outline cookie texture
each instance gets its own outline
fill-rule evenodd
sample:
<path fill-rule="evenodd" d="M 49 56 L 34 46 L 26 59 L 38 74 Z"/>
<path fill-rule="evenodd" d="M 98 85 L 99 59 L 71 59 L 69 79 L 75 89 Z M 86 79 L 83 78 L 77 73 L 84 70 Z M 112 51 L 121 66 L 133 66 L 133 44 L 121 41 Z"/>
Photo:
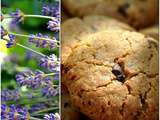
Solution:
<path fill-rule="evenodd" d="M 69 19 L 64 22 L 63 21 L 61 33 L 62 39 L 62 64 L 65 61 L 72 51 L 72 48 L 76 46 L 82 39 L 91 34 L 92 34 L 109 29 L 124 29 L 133 31 L 134 29 L 128 25 L 118 21 L 109 17 L 102 16 L 98 15 L 89 15 L 91 16 L 87 16 L 82 19 L 78 18 L 75 18 Z"/>
<path fill-rule="evenodd" d="M 113 30 L 109 29 L 109 30 L 104 31 L 87 36 L 75 46 L 72 49 L 72 51 L 63 64 L 62 68 L 62 72 L 63 82 L 68 89 L 72 102 L 80 111 L 93 120 L 158 120 L 158 44 L 151 38 L 146 37 L 142 34 L 136 32 L 119 29 Z"/>
<path fill-rule="evenodd" d="M 71 101 L 70 96 L 66 87 L 62 82 L 61 89 L 61 112 L 62 120 L 90 120 L 88 117 L 83 114 L 75 107 Z"/>
<path fill-rule="evenodd" d="M 104 15 L 113 17 L 129 24 L 136 28 L 142 28 L 151 24 L 155 22 L 157 18 L 158 14 L 158 0 L 118 0 L 62 0 L 62 4 L 65 9 L 73 16 L 83 17 L 84 16 L 92 14 Z"/>
<path fill-rule="evenodd" d="M 62 27 L 62 57 L 62 65 L 64 62 L 70 54 L 71 52 L 72 54 L 72 48 L 73 48 L 82 40 L 83 36 L 84 38 L 90 34 L 108 29 L 121 29 L 134 30 L 134 29 L 127 25 L 123 23 L 109 17 L 102 16 L 98 15 L 92 15 L 84 17 L 84 19 L 75 18 L 69 19 L 63 22 Z M 76 112 L 75 109 L 71 104 L 70 106 L 66 108 L 63 105 L 62 108 L 62 120 L 73 120 L 71 119 L 79 120 L 89 120 L 89 118 L 85 116 L 76 109 Z M 62 101 L 65 101 L 67 95 L 67 100 L 70 105 L 71 103 L 72 102 L 68 100 L 70 99 L 69 96 L 68 91 L 66 87 L 63 83 L 63 80 L 61 85 L 62 89 Z M 68 116 L 68 112 L 70 112 L 70 117 Z M 64 105 L 64 102 L 61 104 Z M 74 115 L 71 114 L 76 114 Z M 61 78 L 63 79 L 63 77 Z M 75 118 L 76 116 L 76 119 Z"/>
<path fill-rule="evenodd" d="M 80 120 L 80 114 L 76 108 L 75 108 L 71 102 L 69 94 L 65 93 L 66 94 L 62 94 L 61 99 L 62 97 L 61 102 L 61 108 L 62 120 Z"/>

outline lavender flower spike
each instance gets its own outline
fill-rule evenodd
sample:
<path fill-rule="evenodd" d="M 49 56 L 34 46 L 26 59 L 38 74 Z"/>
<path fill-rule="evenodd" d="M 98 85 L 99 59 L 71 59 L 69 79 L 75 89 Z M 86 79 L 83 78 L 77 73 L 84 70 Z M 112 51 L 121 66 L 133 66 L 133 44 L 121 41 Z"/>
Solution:
<path fill-rule="evenodd" d="M 57 19 L 52 19 L 52 20 L 48 22 L 48 27 L 47 28 L 52 31 L 55 31 L 56 32 L 60 30 L 60 21 Z"/>
<path fill-rule="evenodd" d="M 16 44 L 15 37 L 15 35 L 9 34 L 8 34 L 7 30 L 4 29 L 2 25 L 0 29 L 1 35 L 1 39 L 5 39 L 4 36 L 8 35 L 9 39 L 8 41 L 7 39 L 7 42 L 6 47 L 9 48 Z"/>
<path fill-rule="evenodd" d="M 52 97 L 56 96 L 58 92 L 58 87 L 56 90 L 53 86 L 53 84 L 48 84 L 47 86 L 46 84 L 44 88 L 43 86 L 42 92 L 42 96 L 51 97 Z"/>
<path fill-rule="evenodd" d="M 44 109 L 48 108 L 48 106 L 44 103 L 39 103 L 32 105 L 30 109 L 30 113 L 36 112 L 41 110 Z"/>
<path fill-rule="evenodd" d="M 46 35 L 41 35 L 43 34 L 39 33 L 36 35 L 31 34 L 29 38 L 29 42 L 37 45 L 36 46 L 36 47 L 40 47 L 45 48 L 49 47 L 50 49 L 54 49 L 56 47 L 57 43 L 57 42 L 56 38 L 50 38 Z"/>
<path fill-rule="evenodd" d="M 14 105 L 7 106 L 6 104 L 1 104 L 1 119 L 4 120 L 29 120 L 29 114 L 27 109 L 26 108 L 18 107 Z"/>
<path fill-rule="evenodd" d="M 59 3 L 60 2 L 57 2 L 53 5 L 44 5 L 42 8 L 42 15 L 55 17 L 58 18 L 60 18 Z"/>
<path fill-rule="evenodd" d="M 24 14 L 21 12 L 22 11 L 18 9 L 14 12 L 10 13 L 10 17 L 11 15 L 13 17 L 12 24 L 15 24 L 24 20 Z"/>
<path fill-rule="evenodd" d="M 8 34 L 7 30 L 4 29 L 2 25 L 0 28 L 1 39 L 4 39 L 2 38 Z"/>
<path fill-rule="evenodd" d="M 16 44 L 15 37 L 15 36 L 11 34 L 7 35 L 9 36 L 9 40 L 6 45 L 7 48 L 10 48 Z"/>
<path fill-rule="evenodd" d="M 49 113 L 51 114 L 47 114 L 44 116 L 44 120 L 60 120 L 60 117 L 58 113 L 52 114 L 54 113 Z"/>
<path fill-rule="evenodd" d="M 59 6 L 59 2 L 57 2 L 53 5 L 44 5 L 42 8 L 42 14 L 48 16 L 50 16 L 55 17 L 50 21 L 48 23 L 48 27 L 47 28 L 52 31 L 56 32 L 59 31 L 60 27 L 60 13 Z"/>
<path fill-rule="evenodd" d="M 41 71 L 37 70 L 34 72 L 30 71 L 26 72 L 23 72 L 16 75 L 16 79 L 18 83 L 22 86 L 25 85 L 30 88 L 35 89 L 42 85 L 43 81 L 44 83 L 43 79 L 46 79 L 46 76 L 44 76 L 45 74 Z"/>
<path fill-rule="evenodd" d="M 56 55 L 53 54 L 48 57 L 49 56 L 47 56 L 43 58 L 41 58 L 39 65 L 41 67 L 49 69 L 51 71 L 56 72 L 54 71 L 59 71 L 60 67 L 60 64 L 58 59 Z"/>
<path fill-rule="evenodd" d="M 14 90 L 4 89 L 6 90 L 2 90 L 1 93 L 1 98 L 2 102 L 11 101 L 15 101 L 19 99 L 20 97 L 20 93 L 18 89 Z"/>

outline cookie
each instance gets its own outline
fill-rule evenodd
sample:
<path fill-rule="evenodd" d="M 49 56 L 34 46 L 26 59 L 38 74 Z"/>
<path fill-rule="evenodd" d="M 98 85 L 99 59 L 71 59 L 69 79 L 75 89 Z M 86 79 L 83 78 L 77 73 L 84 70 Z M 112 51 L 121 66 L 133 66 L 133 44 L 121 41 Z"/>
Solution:
<path fill-rule="evenodd" d="M 61 110 L 62 120 L 90 120 L 88 117 L 83 114 L 73 105 L 71 101 L 70 96 L 68 93 L 63 93 L 61 96 Z"/>
<path fill-rule="evenodd" d="M 90 35 L 77 44 L 73 49 L 72 47 L 72 52 L 64 63 L 62 68 L 62 72 L 63 82 L 67 87 L 73 103 L 80 111 L 93 120 L 158 120 L 158 45 L 154 39 L 146 37 L 142 34 L 136 32 L 119 29 L 115 30 L 108 30 L 97 33 Z"/>
<path fill-rule="evenodd" d="M 73 47 L 84 38 L 89 35 L 98 32 L 103 31 L 109 29 L 118 29 L 135 30 L 128 25 L 118 21 L 109 17 L 102 16 L 98 15 L 91 15 L 89 16 L 84 17 L 84 19 L 76 18 L 69 19 L 62 23 L 62 28 L 61 32 L 62 38 L 62 64 L 64 60 L 65 61 L 71 52 Z"/>
<path fill-rule="evenodd" d="M 80 120 L 80 114 L 76 108 L 75 108 L 71 102 L 69 95 L 70 94 L 64 93 L 66 94 L 62 94 L 61 99 L 62 97 L 61 102 L 61 108 L 62 120 Z"/>
<path fill-rule="evenodd" d="M 134 29 L 125 24 L 111 18 L 103 16 L 97 16 L 93 15 L 91 16 L 87 16 L 83 19 L 75 18 L 70 19 L 66 21 L 62 24 L 62 52 L 62 64 L 64 60 L 65 61 L 70 54 L 72 50 L 71 50 L 81 39 L 84 35 L 84 37 L 89 34 L 101 31 L 107 29 L 125 29 L 132 30 Z M 81 117 L 79 119 L 83 120 L 89 120 L 89 118 L 88 118 L 79 112 L 79 115 L 78 115 L 78 111 L 76 111 L 76 116 L 79 116 Z M 62 92 L 66 94 L 67 94 L 67 89 L 63 83 L 62 81 L 62 85 L 63 89 Z M 65 112 L 65 108 L 62 109 L 62 115 L 64 119 L 66 115 L 67 116 Z M 63 95 L 62 94 L 62 100 L 66 98 Z M 70 110 L 70 112 L 72 111 L 74 114 L 74 112 L 75 111 Z M 78 117 L 77 119 L 75 120 L 78 120 Z M 70 118 L 65 118 L 68 119 Z M 77 29 L 78 28 L 80 29 Z"/>
<path fill-rule="evenodd" d="M 95 33 L 101 31 L 103 31 L 109 29 L 119 29 L 132 30 L 130 31 L 134 30 L 132 27 L 127 24 L 123 22 L 121 22 L 117 20 L 110 17 L 99 15 L 88 15 L 90 16 L 85 16 L 83 19 L 84 23 L 90 27 Z"/>
<path fill-rule="evenodd" d="M 158 25 L 155 25 L 141 30 L 140 31 L 140 32 L 148 36 L 155 38 L 157 40 L 159 40 L 159 30 Z"/>
<path fill-rule="evenodd" d="M 118 0 L 120 1 L 114 0 L 62 0 L 62 4 L 67 11 L 73 16 L 83 17 L 84 16 L 92 14 L 104 15 L 113 17 L 122 21 L 128 23 L 134 27 L 139 29 L 147 26 L 150 25 L 155 22 L 158 17 L 158 0 Z"/>

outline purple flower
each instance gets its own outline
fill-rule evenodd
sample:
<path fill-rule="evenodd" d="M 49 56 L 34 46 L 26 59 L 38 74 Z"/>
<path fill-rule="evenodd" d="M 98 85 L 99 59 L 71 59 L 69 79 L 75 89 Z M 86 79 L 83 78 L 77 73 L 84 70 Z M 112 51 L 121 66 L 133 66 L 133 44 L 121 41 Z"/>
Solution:
<path fill-rule="evenodd" d="M 54 75 L 54 80 L 57 80 L 58 82 L 59 78 L 59 73 L 58 73 Z"/>
<path fill-rule="evenodd" d="M 14 90 L 4 89 L 6 90 L 2 90 L 1 93 L 1 98 L 2 102 L 9 101 L 15 101 L 19 99 L 20 95 L 20 93 L 18 89 Z"/>
<path fill-rule="evenodd" d="M 60 120 L 60 117 L 58 113 L 52 114 L 54 113 L 49 113 L 51 114 L 47 114 L 44 116 L 44 120 Z"/>
<path fill-rule="evenodd" d="M 9 48 L 16 44 L 15 37 L 15 35 L 9 34 L 8 33 L 1 25 L 0 32 L 1 30 L 1 39 L 4 39 L 4 36 L 8 35 L 9 39 L 7 42 L 6 47 Z"/>
<path fill-rule="evenodd" d="M 26 60 L 33 59 L 34 59 L 38 60 L 42 57 L 40 56 L 35 53 L 30 51 L 26 51 L 25 56 Z"/>
<path fill-rule="evenodd" d="M 19 85 L 20 83 L 21 86 L 25 85 L 30 88 L 35 89 L 39 87 L 39 85 L 40 87 L 42 83 L 44 78 L 46 78 L 44 76 L 45 74 L 41 71 L 36 70 L 35 72 L 30 71 L 26 72 L 23 72 L 16 75 L 16 79 Z"/>
<path fill-rule="evenodd" d="M 35 98 L 34 94 L 32 93 L 26 93 L 25 96 L 29 99 Z"/>
<path fill-rule="evenodd" d="M 48 5 L 44 5 L 42 8 L 42 15 L 51 16 L 49 15 L 53 16 L 54 13 L 52 11 L 50 6 Z"/>
<path fill-rule="evenodd" d="M 13 17 L 12 24 L 18 24 L 16 23 L 20 22 L 24 20 L 24 15 L 21 11 L 21 10 L 18 9 L 14 12 L 10 13 L 10 17 L 11 15 Z"/>
<path fill-rule="evenodd" d="M 9 36 L 9 40 L 6 45 L 7 48 L 10 48 L 16 44 L 15 37 L 15 36 L 11 34 L 7 35 Z"/>
<path fill-rule="evenodd" d="M 8 34 L 8 32 L 2 27 L 4 26 L 1 26 L 0 31 L 1 35 L 1 39 L 4 39 L 2 38 Z"/>
<path fill-rule="evenodd" d="M 48 107 L 45 103 L 38 103 L 36 104 L 31 106 L 30 111 L 30 113 L 36 112 L 40 110 L 45 109 Z"/>
<path fill-rule="evenodd" d="M 58 19 L 54 18 L 52 20 L 48 22 L 48 27 L 47 28 L 52 31 L 55 31 L 56 32 L 60 30 L 60 21 Z"/>
<path fill-rule="evenodd" d="M 20 107 L 13 105 L 8 106 L 5 104 L 1 104 L 1 116 L 2 120 L 28 120 L 29 118 L 29 114 L 27 109 L 25 108 Z"/>
<path fill-rule="evenodd" d="M 41 58 L 39 65 L 41 67 L 49 69 L 51 71 L 56 72 L 54 71 L 59 71 L 60 67 L 60 65 L 58 64 L 60 64 L 58 59 L 56 55 L 53 54 L 51 55 L 48 57 L 48 56 Z"/>
<path fill-rule="evenodd" d="M 56 31 L 55 32 L 59 31 L 60 27 L 60 13 L 59 6 L 59 2 L 57 2 L 53 5 L 44 5 L 42 8 L 42 14 L 48 16 L 50 16 L 55 17 L 50 21 L 48 23 L 48 27 L 47 28 L 52 31 Z"/>
<path fill-rule="evenodd" d="M 54 114 L 52 113 L 48 114 L 50 115 L 46 114 L 44 117 L 44 120 L 55 120 Z"/>
<path fill-rule="evenodd" d="M 58 92 L 58 86 L 55 90 L 54 85 L 51 80 L 46 78 L 45 80 L 45 84 L 43 85 L 41 93 L 42 93 L 42 96 L 51 97 L 56 96 Z"/>
<path fill-rule="evenodd" d="M 9 48 L 16 44 L 15 37 L 15 35 L 9 34 L 8 34 L 7 30 L 4 29 L 2 25 L 0 29 L 1 35 L 1 39 L 4 39 L 4 36 L 8 35 L 9 39 L 7 42 L 6 47 Z"/>
<path fill-rule="evenodd" d="M 39 33 L 36 35 L 31 34 L 29 38 L 29 42 L 36 44 L 36 47 L 40 47 L 45 48 L 49 47 L 50 49 L 54 49 L 56 46 L 57 42 L 56 38 L 53 37 L 52 39 L 47 36 L 48 35 L 43 35 L 40 33 Z"/>
<path fill-rule="evenodd" d="M 46 86 L 42 88 L 42 96 L 51 97 L 56 96 L 58 92 L 58 87 L 56 90 L 53 86 L 53 84 L 47 84 L 49 85 L 44 85 Z"/>
<path fill-rule="evenodd" d="M 59 2 L 57 2 L 53 5 L 44 5 L 42 8 L 42 15 L 55 17 L 58 18 L 60 18 L 60 13 L 59 6 Z"/>
<path fill-rule="evenodd" d="M 28 60 L 32 58 L 33 58 L 33 52 L 29 51 L 27 51 L 25 55 L 27 55 L 24 57 Z"/>

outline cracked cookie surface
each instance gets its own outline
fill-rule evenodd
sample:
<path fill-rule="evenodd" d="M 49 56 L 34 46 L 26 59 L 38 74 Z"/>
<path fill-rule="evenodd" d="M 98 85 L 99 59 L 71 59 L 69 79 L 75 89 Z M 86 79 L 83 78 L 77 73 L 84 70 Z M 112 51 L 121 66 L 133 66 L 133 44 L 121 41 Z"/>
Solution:
<path fill-rule="evenodd" d="M 156 0 L 115 0 L 62 0 L 62 4 L 67 11 L 73 16 L 77 16 L 81 17 L 92 14 L 96 14 L 110 16 L 120 20 L 124 22 L 128 23 L 133 26 L 137 28 L 141 28 L 149 25 L 155 22 L 158 15 L 158 1 Z"/>
<path fill-rule="evenodd" d="M 139 33 L 124 30 L 120 29 L 118 30 L 108 30 L 101 32 L 93 34 L 85 38 L 74 47 L 71 54 L 66 60 L 63 65 L 62 70 L 63 82 L 67 87 L 69 91 L 73 104 L 83 113 L 89 117 L 94 120 L 147 120 L 158 120 L 158 56 L 157 43 L 153 39 L 146 37 Z M 116 75 L 112 73 L 113 67 L 117 63 L 122 69 L 125 77 L 124 81 L 118 80 Z"/>
<path fill-rule="evenodd" d="M 124 29 L 133 31 L 134 29 L 127 25 L 109 17 L 102 16 L 98 15 L 89 15 L 91 16 L 87 16 L 82 19 L 78 18 L 74 18 L 66 20 L 62 25 L 62 32 L 61 30 L 62 38 L 62 64 L 65 61 L 72 51 L 72 48 L 76 46 L 77 44 L 78 43 L 89 35 L 92 34 L 109 29 Z"/>
<path fill-rule="evenodd" d="M 72 48 L 73 48 L 81 41 L 83 37 L 88 36 L 88 34 L 92 34 L 96 32 L 102 31 L 108 29 L 121 29 L 134 30 L 134 29 L 127 25 L 111 18 L 103 16 L 97 15 L 89 15 L 91 16 L 87 16 L 82 19 L 76 18 L 69 19 L 65 21 L 62 25 L 62 57 L 62 65 L 67 58 L 72 52 Z M 77 111 L 72 107 L 64 108 L 62 105 L 62 117 L 64 120 L 67 119 L 72 119 L 72 114 L 75 114 L 74 117 L 77 116 L 77 118 L 75 119 L 89 120 L 89 118 L 85 118 L 87 117 L 81 114 Z M 64 88 L 62 92 L 68 90 L 64 87 L 63 83 L 63 80 L 62 81 L 63 88 Z M 62 101 L 64 100 L 66 95 L 62 95 Z M 71 113 L 69 113 L 71 117 L 67 117 L 68 112 L 65 111 L 69 111 Z M 69 93 L 64 93 L 67 94 Z M 63 77 L 61 78 L 63 79 Z M 63 103 L 62 104 L 63 106 Z"/>

